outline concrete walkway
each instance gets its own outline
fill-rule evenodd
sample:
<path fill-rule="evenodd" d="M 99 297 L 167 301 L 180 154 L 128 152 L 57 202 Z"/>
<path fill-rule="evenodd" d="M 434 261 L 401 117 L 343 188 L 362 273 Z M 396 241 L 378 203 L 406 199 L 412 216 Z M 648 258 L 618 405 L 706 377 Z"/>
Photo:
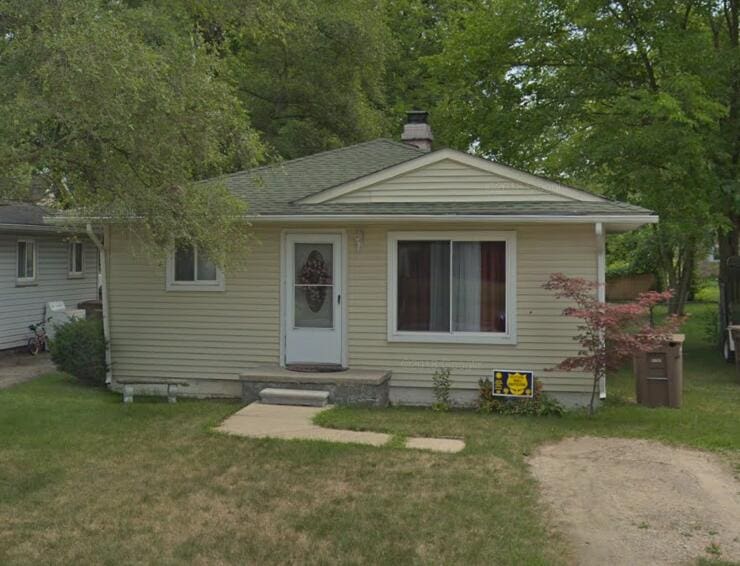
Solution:
<path fill-rule="evenodd" d="M 278 405 L 266 405 L 253 402 L 226 419 L 217 429 L 222 432 L 242 436 L 256 438 L 270 438 L 312 440 L 321 440 L 333 442 L 365 444 L 375 446 L 382 446 L 388 443 L 392 438 L 390 434 L 371 432 L 331 429 L 320 427 L 313 423 L 313 418 L 320 412 L 331 407 L 309 407 Z M 458 439 L 430 438 L 412 438 L 407 439 L 406 447 L 411 448 L 453 453 L 461 451 L 465 445 L 463 441 Z"/>
<path fill-rule="evenodd" d="M 36 356 L 32 356 L 27 353 L 0 354 L 0 389 L 4 389 L 23 382 L 31 380 L 44 374 L 54 371 L 55 367 L 48 353 L 42 353 Z"/>

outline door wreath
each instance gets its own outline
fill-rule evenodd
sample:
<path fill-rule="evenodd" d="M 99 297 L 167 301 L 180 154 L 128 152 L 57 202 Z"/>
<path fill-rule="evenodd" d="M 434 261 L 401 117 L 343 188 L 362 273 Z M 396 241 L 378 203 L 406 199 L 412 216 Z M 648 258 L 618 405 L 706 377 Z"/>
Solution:
<path fill-rule="evenodd" d="M 309 307 L 312 312 L 319 312 L 324 304 L 326 297 L 328 287 L 315 285 L 327 285 L 331 284 L 331 275 L 325 260 L 321 252 L 317 250 L 311 251 L 302 268 L 299 276 L 300 284 L 313 286 L 302 287 Z"/>

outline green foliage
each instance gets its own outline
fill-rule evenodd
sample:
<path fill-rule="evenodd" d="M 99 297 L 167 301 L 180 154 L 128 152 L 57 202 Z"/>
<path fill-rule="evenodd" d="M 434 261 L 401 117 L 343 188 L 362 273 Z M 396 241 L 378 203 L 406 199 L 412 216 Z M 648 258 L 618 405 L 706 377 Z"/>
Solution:
<path fill-rule="evenodd" d="M 719 312 L 718 308 L 716 306 L 713 308 L 704 310 L 699 314 L 697 323 L 701 325 L 702 331 L 702 338 L 706 343 L 714 345 L 719 345 L 721 340 L 722 334 L 721 335 Z"/>
<path fill-rule="evenodd" d="M 659 251 L 653 231 L 649 226 L 634 231 L 621 234 L 608 235 L 606 242 L 607 256 L 609 261 L 606 275 L 608 279 L 624 276 L 648 273 L 660 274 L 661 267 Z"/>
<path fill-rule="evenodd" d="M 474 148 L 479 153 L 649 208 L 660 214 L 661 224 L 648 228 L 656 262 L 649 262 L 663 273 L 668 287 L 676 288 L 676 309 L 687 299 L 697 252 L 703 249 L 711 232 L 730 224 L 738 213 L 736 184 L 740 174 L 740 115 L 737 77 L 740 70 L 737 37 L 737 4 L 730 7 L 736 17 L 726 19 L 703 4 L 687 6 L 666 0 L 647 3 L 619 2 L 600 4 L 586 0 L 497 0 L 483 3 L 450 21 L 441 54 L 432 57 L 429 64 L 437 83 L 445 85 L 436 108 L 437 137 L 460 149 Z"/>
<path fill-rule="evenodd" d="M 52 360 L 59 369 L 74 376 L 83 382 L 95 385 L 104 385 L 106 376 L 105 349 L 105 342 L 101 320 L 93 319 L 82 319 L 71 321 L 57 328 L 54 338 L 50 343 Z"/>
<path fill-rule="evenodd" d="M 85 216 L 102 216 L 127 224 L 152 254 L 165 255 L 177 239 L 194 240 L 221 264 L 244 247 L 248 233 L 241 219 L 246 207 L 217 182 L 195 185 L 193 181 L 253 165 L 263 156 L 260 142 L 237 95 L 224 79 L 224 64 L 216 58 L 176 11 L 162 10 L 149 3 L 138 5 L 90 0 L 71 0 L 63 2 L 0 0 L 0 60 L 0 166 L 6 179 L 2 196 L 16 196 L 30 186 L 31 177 L 63 208 L 73 208 Z"/>
<path fill-rule="evenodd" d="M 450 407 L 450 391 L 451 385 L 450 372 L 450 368 L 438 368 L 434 373 L 432 378 L 433 384 L 433 391 L 435 399 L 435 402 L 432 407 L 434 411 L 448 411 Z"/>
<path fill-rule="evenodd" d="M 533 396 L 519 399 L 515 398 L 503 398 L 494 396 L 492 381 L 488 378 L 479 380 L 479 411 L 483 413 L 492 413 L 506 415 L 551 416 L 562 416 L 565 410 L 560 403 L 543 392 L 540 380 L 535 380 L 535 388 Z"/>
<path fill-rule="evenodd" d="M 609 280 L 639 274 L 640 272 L 635 269 L 630 263 L 622 260 L 618 260 L 609 263 L 606 270 L 606 279 Z"/>
<path fill-rule="evenodd" d="M 252 122 L 266 141 L 282 158 L 290 159 L 378 137 L 386 131 L 383 79 L 386 59 L 393 44 L 386 25 L 382 6 L 371 0 L 354 0 L 350 2 L 337 2 L 330 0 L 259 0 L 247 8 L 238 2 L 228 8 L 204 3 L 199 18 L 224 30 L 215 41 L 240 98 L 250 110 Z"/>
<path fill-rule="evenodd" d="M 715 279 L 709 279 L 702 282 L 694 297 L 695 301 L 699 302 L 718 303 L 719 301 L 719 290 L 718 281 Z"/>

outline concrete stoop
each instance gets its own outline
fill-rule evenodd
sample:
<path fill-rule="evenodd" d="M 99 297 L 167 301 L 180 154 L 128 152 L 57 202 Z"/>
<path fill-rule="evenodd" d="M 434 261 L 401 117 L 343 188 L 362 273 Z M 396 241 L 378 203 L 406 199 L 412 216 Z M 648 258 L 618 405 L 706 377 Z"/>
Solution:
<path fill-rule="evenodd" d="M 327 405 L 329 401 L 329 391 L 278 388 L 266 388 L 259 391 L 259 396 L 261 404 L 280 405 L 309 406 L 314 407 L 323 407 Z"/>
<path fill-rule="evenodd" d="M 264 390 L 292 390 L 306 393 L 310 391 L 328 394 L 327 404 L 386 407 L 389 403 L 389 383 L 392 373 L 386 370 L 350 369 L 337 372 L 324 372 L 310 373 L 291 370 L 276 366 L 261 366 L 245 370 L 240 376 L 242 391 L 242 402 L 249 403 L 259 401 L 276 405 L 275 401 L 267 401 L 261 396 Z M 294 404 L 308 406 L 325 406 L 306 402 L 286 402 L 279 404 Z"/>

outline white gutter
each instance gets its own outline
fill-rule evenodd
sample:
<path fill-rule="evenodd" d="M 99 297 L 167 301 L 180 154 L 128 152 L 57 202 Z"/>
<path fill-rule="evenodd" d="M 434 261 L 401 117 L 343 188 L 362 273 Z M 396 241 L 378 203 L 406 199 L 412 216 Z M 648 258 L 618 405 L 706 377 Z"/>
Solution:
<path fill-rule="evenodd" d="M 108 298 L 107 275 L 107 256 L 105 247 L 94 232 L 90 223 L 87 223 L 86 230 L 88 236 L 98 248 L 101 264 L 102 298 L 103 326 L 105 345 L 106 384 L 110 386 L 113 377 L 110 338 L 109 303 Z"/>
<path fill-rule="evenodd" d="M 323 222 L 332 221 L 338 222 L 350 220 L 365 221 L 379 220 L 396 221 L 410 221 L 417 220 L 445 222 L 455 221 L 478 222 L 495 222 L 554 223 L 569 223 L 584 224 L 603 223 L 652 224 L 657 223 L 660 218 L 656 215 L 582 215 L 578 216 L 566 215 L 491 215 L 477 214 L 471 215 L 449 214 L 442 215 L 424 214 L 413 215 L 407 214 L 334 214 L 325 214 L 321 215 L 262 215 L 244 216 L 249 220 L 254 222 L 265 221 L 281 221 L 286 222 L 293 221 L 304 222 L 319 221 Z"/>
<path fill-rule="evenodd" d="M 657 215 L 529 215 L 451 214 L 294 214 L 280 214 L 272 215 L 244 215 L 242 219 L 252 222 L 317 222 L 368 221 L 409 221 L 448 222 L 454 221 L 475 222 L 566 223 L 583 224 L 606 223 L 641 225 L 658 223 L 659 219 Z M 71 222 L 76 223 L 94 222 L 99 223 L 116 222 L 113 217 L 81 217 L 71 218 L 45 217 L 44 220 L 50 224 L 57 225 Z M 130 217 L 130 221 L 141 220 L 141 217 Z"/>
<path fill-rule="evenodd" d="M 605 236 L 603 224 L 600 222 L 595 223 L 595 231 L 597 251 L 597 299 L 602 303 L 606 301 L 606 277 L 605 279 L 606 263 Z M 603 372 L 599 380 L 600 399 L 606 399 L 607 394 L 606 389 L 606 376 Z"/>

